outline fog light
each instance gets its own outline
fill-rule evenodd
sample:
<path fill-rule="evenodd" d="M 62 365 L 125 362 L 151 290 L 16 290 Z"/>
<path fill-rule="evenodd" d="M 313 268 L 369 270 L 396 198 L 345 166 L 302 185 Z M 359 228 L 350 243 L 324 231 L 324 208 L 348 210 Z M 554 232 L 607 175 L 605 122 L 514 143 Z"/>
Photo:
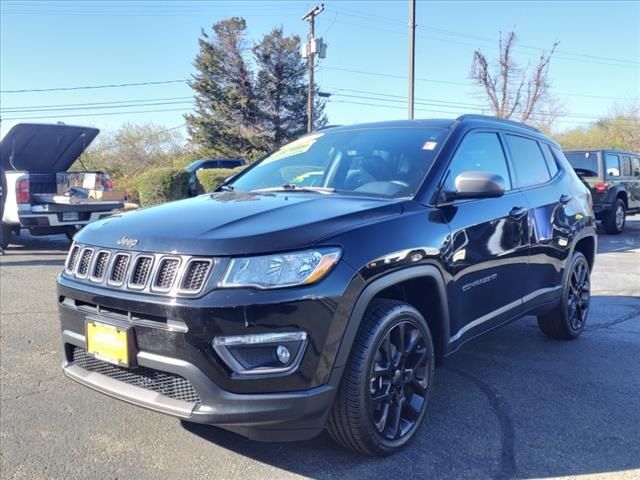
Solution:
<path fill-rule="evenodd" d="M 290 352 L 285 346 L 281 345 L 279 345 L 276 350 L 276 353 L 280 362 L 283 364 L 287 364 L 289 362 L 290 358 Z"/>
<path fill-rule="evenodd" d="M 282 333 L 271 333 L 215 337 L 212 343 L 216 352 L 223 361 L 234 373 L 243 375 L 262 374 L 291 373 L 296 369 L 300 362 L 307 343 L 307 332 L 284 332 Z"/>

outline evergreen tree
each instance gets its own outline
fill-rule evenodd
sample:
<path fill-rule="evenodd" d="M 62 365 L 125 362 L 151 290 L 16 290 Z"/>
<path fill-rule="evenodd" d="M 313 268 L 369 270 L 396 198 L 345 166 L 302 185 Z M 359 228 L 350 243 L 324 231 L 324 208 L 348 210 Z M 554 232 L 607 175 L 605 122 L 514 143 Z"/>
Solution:
<path fill-rule="evenodd" d="M 296 36 L 285 36 L 281 27 L 267 34 L 249 53 L 245 38 L 246 24 L 243 18 L 235 17 L 215 23 L 211 37 L 203 31 L 199 40 L 200 50 L 194 62 L 197 72 L 188 84 L 195 90 L 195 113 L 185 116 L 192 142 L 200 146 L 205 155 L 240 156 L 251 161 L 306 132 L 307 98 L 306 67 L 300 53 L 300 38 Z M 317 100 L 315 107 L 316 128 L 325 125 L 324 102 Z M 255 76 L 250 69 L 248 59 L 251 52 L 257 72 Z"/>
<path fill-rule="evenodd" d="M 188 83 L 196 91 L 195 104 L 195 114 L 185 116 L 192 140 L 208 154 L 223 156 L 240 156 L 251 159 L 259 155 L 257 102 L 254 92 L 252 73 L 245 59 L 247 50 L 245 37 L 246 23 L 243 18 L 234 17 L 214 24 L 212 37 L 203 31 L 199 40 L 200 51 L 194 62 L 197 72 Z"/>
<path fill-rule="evenodd" d="M 284 36 L 282 27 L 274 29 L 263 37 L 262 41 L 253 48 L 258 73 L 256 83 L 261 129 L 263 133 L 262 144 L 267 151 L 272 150 L 292 140 L 306 132 L 307 98 L 306 65 L 300 54 L 300 38 L 296 36 Z M 315 113 L 317 127 L 327 122 L 323 112 L 324 106 L 321 102 L 317 102 Z"/>

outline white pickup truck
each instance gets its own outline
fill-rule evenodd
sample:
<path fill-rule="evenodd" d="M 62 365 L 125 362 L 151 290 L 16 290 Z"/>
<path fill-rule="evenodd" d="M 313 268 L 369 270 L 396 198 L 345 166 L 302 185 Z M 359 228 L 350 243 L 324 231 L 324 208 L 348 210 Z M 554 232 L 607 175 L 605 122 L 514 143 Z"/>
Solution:
<path fill-rule="evenodd" d="M 4 211 L 1 221 L 0 246 L 4 249 L 10 242 L 12 235 L 19 234 L 21 229 L 28 229 L 32 235 L 43 235 L 63 233 L 72 238 L 75 233 L 86 224 L 112 214 L 115 209 L 122 208 L 123 203 L 119 201 L 99 201 L 60 194 L 58 180 L 60 174 L 66 172 L 96 137 L 100 130 L 94 128 L 59 124 L 16 124 L 5 136 L 0 143 L 0 160 L 6 176 L 6 199 Z M 104 189 L 109 190 L 111 186 L 107 175 L 101 172 L 92 172 Z"/>

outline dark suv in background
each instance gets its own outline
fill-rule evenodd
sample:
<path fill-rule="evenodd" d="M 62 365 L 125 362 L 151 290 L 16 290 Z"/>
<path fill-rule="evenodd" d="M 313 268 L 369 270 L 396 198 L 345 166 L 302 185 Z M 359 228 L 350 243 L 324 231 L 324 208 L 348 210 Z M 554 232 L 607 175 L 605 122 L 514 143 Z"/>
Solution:
<path fill-rule="evenodd" d="M 189 192 L 190 196 L 194 196 L 198 194 L 198 183 L 197 174 L 199 170 L 214 169 L 232 169 L 243 166 L 246 164 L 245 160 L 238 158 L 208 158 L 206 159 L 202 159 L 196 160 L 187 165 L 185 168 L 189 173 Z"/>
<path fill-rule="evenodd" d="M 640 213 L 640 153 L 612 150 L 572 150 L 563 152 L 577 173 L 589 187 L 593 196 L 594 209 L 597 219 L 601 220 L 606 233 L 619 234 L 624 230 L 626 214 Z"/>
<path fill-rule="evenodd" d="M 116 398 L 189 421 L 216 425 L 260 441 L 310 439 L 327 427 L 333 438 L 344 446 L 369 455 L 389 455 L 412 439 L 424 417 L 433 383 L 436 363 L 479 335 L 525 315 L 536 315 L 542 332 L 553 339 L 575 339 L 584 329 L 590 303 L 590 275 L 596 252 L 595 222 L 589 191 L 571 168 L 557 143 L 529 126 L 480 116 L 463 116 L 455 120 L 398 121 L 338 127 L 305 135 L 252 165 L 220 187 L 217 192 L 125 214 L 89 225 L 77 235 L 57 284 L 66 376 Z"/>

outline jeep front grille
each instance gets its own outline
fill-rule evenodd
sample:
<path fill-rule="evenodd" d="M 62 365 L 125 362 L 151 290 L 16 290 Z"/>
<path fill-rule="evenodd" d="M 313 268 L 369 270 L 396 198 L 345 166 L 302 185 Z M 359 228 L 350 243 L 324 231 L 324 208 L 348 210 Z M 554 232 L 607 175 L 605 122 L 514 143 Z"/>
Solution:
<path fill-rule="evenodd" d="M 114 365 L 95 358 L 87 354 L 85 350 L 78 347 L 73 347 L 72 356 L 72 362 L 79 367 L 143 389 L 150 390 L 170 398 L 197 404 L 201 403 L 200 397 L 191 383 L 185 378 L 175 374 L 145 367 L 127 368 Z"/>
<path fill-rule="evenodd" d="M 105 251 L 101 251 L 97 254 L 95 263 L 93 268 L 92 279 L 95 281 L 101 281 L 104 277 L 106 272 L 110 254 Z"/>
<path fill-rule="evenodd" d="M 78 255 L 80 251 L 80 247 L 78 245 L 74 245 L 71 249 L 69 253 L 66 265 L 66 268 L 67 272 L 73 272 L 75 268 Z"/>
<path fill-rule="evenodd" d="M 154 289 L 163 290 L 170 290 L 173 285 L 178 269 L 180 263 L 179 259 L 169 258 L 161 260 L 153 285 Z"/>
<path fill-rule="evenodd" d="M 199 291 L 202 287 L 208 275 L 212 262 L 208 260 L 192 260 L 188 265 L 186 274 L 183 279 L 181 286 L 181 290 L 194 292 L 195 291 Z"/>
<path fill-rule="evenodd" d="M 152 294 L 160 294 L 185 297 L 199 295 L 205 288 L 217 263 L 215 259 L 182 255 L 161 254 L 90 247 L 75 243 L 71 248 L 65 266 L 64 275 L 82 281 L 90 282 L 95 286 L 102 286 L 113 289 L 133 291 Z"/>
<path fill-rule="evenodd" d="M 153 258 L 148 256 L 138 256 L 136 259 L 130 281 L 129 283 L 131 287 L 138 288 L 144 288 L 150 275 L 153 262 Z"/>
<path fill-rule="evenodd" d="M 86 277 L 88 273 L 91 261 L 93 254 L 93 250 L 89 248 L 85 248 L 82 252 L 78 265 L 76 274 L 80 277 Z"/>
<path fill-rule="evenodd" d="M 116 254 L 111 270 L 110 276 L 109 278 L 111 283 L 118 284 L 122 284 L 126 274 L 130 256 L 127 254 Z"/>

